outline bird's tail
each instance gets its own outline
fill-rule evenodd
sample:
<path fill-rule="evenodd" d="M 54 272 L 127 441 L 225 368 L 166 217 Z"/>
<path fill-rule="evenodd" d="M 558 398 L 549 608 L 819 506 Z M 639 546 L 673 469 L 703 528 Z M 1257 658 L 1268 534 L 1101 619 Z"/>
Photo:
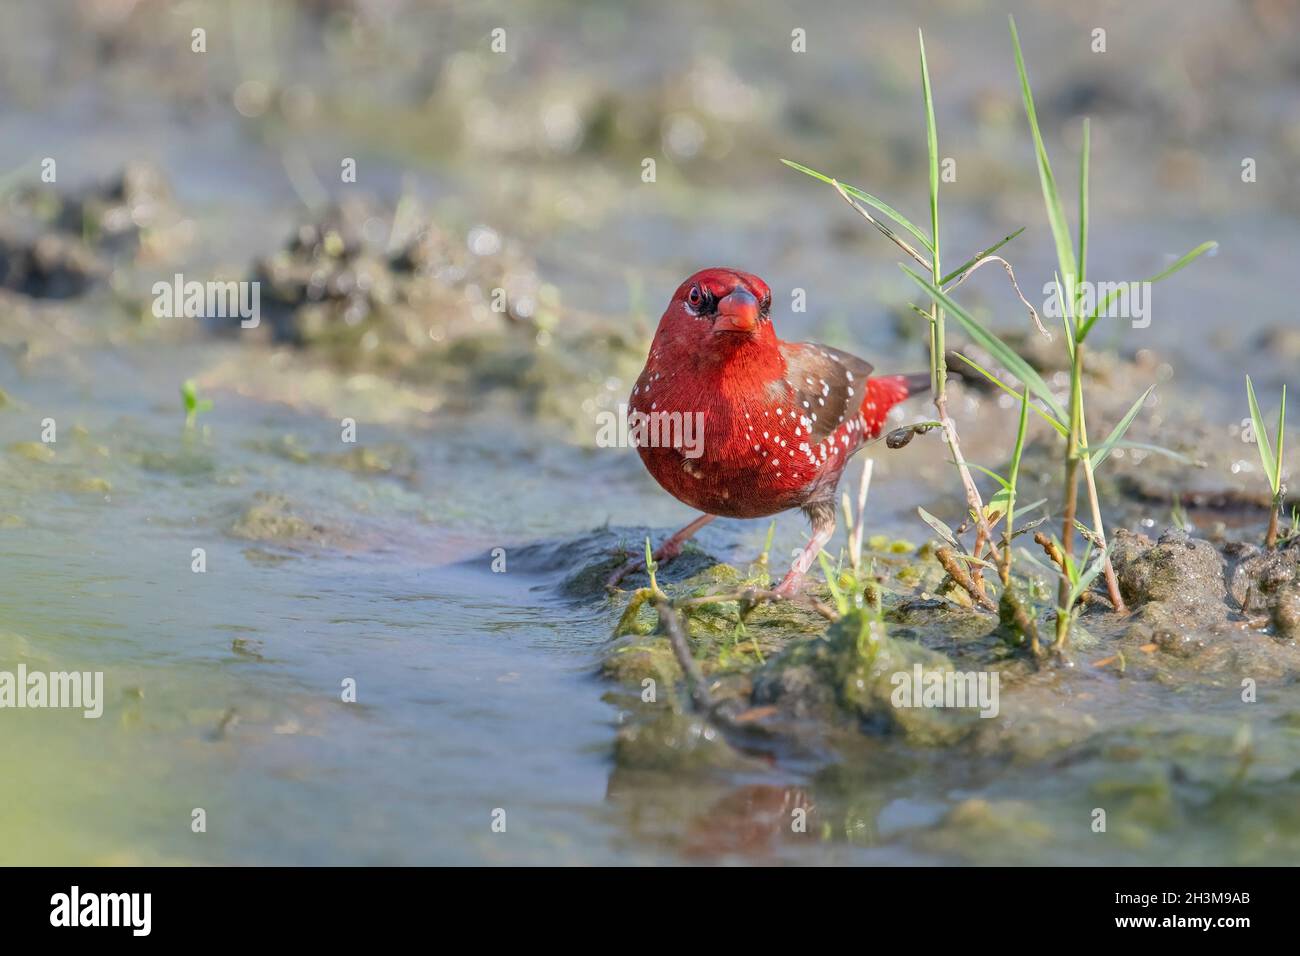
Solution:
<path fill-rule="evenodd" d="M 894 406 L 911 396 L 923 393 L 930 388 L 931 381 L 929 372 L 904 374 L 877 377 L 873 376 L 868 380 L 867 393 L 863 401 L 862 412 L 870 438 L 878 435 L 883 428 L 888 411 Z"/>
<path fill-rule="evenodd" d="M 871 397 L 876 403 L 884 405 L 886 409 L 908 398 L 928 391 L 931 385 L 931 376 L 929 372 L 922 372 L 885 376 L 874 376 L 870 379 Z"/>
<path fill-rule="evenodd" d="M 931 386 L 931 372 L 908 373 L 896 376 L 907 390 L 907 397 L 922 394 L 929 390 Z"/>

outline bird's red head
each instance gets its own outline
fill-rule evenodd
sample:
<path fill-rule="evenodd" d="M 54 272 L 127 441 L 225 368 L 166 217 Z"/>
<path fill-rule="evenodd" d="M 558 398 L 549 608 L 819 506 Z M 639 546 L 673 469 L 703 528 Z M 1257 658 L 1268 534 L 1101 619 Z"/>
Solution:
<path fill-rule="evenodd" d="M 704 352 L 727 352 L 754 342 L 775 344 L 776 340 L 769 316 L 771 294 L 766 282 L 750 274 L 728 268 L 712 268 L 698 271 L 679 286 L 661 320 L 656 335 L 659 341 L 666 340 Z"/>

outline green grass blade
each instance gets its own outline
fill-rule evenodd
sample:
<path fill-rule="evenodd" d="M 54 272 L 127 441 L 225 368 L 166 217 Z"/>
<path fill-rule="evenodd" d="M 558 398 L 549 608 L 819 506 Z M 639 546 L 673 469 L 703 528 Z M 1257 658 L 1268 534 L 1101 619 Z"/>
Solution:
<path fill-rule="evenodd" d="M 811 177 L 833 186 L 836 182 L 851 196 L 871 206 L 894 221 L 898 225 L 910 233 L 923 244 L 928 251 L 933 252 L 933 246 L 928 236 L 903 215 L 882 200 L 864 191 L 790 160 L 781 158 L 782 163 Z"/>
<path fill-rule="evenodd" d="M 1018 398 L 1022 393 L 1002 381 L 996 376 L 962 353 L 954 352 L 958 358 L 1008 394 Z M 1068 435 L 1068 430 L 1066 426 L 1036 404 L 1030 403 L 1030 409 L 1034 411 L 1064 437 Z"/>
<path fill-rule="evenodd" d="M 1016 441 L 1008 473 L 1008 485 L 1010 493 L 1010 501 L 1007 516 L 1007 526 L 1010 530 L 1015 516 L 1015 502 L 1017 491 L 1019 470 L 1024 448 L 1027 430 L 1028 414 L 1030 405 L 1028 388 L 1021 393 L 1021 407 Z"/>
<path fill-rule="evenodd" d="M 973 462 L 967 461 L 968 467 L 976 470 L 995 480 L 1004 489 L 1010 488 L 1010 484 L 1009 480 L 988 468 Z"/>
<path fill-rule="evenodd" d="M 1089 455 L 1094 471 L 1102 464 L 1121 440 L 1136 417 L 1138 413 L 1155 386 L 1149 387 L 1133 404 L 1128 411 L 1100 446 L 1091 450 L 1084 449 L 1084 453 Z"/>
<path fill-rule="evenodd" d="M 1048 503 L 1046 498 L 1041 498 L 1019 508 L 1017 513 L 1022 513 L 1031 511 Z M 1031 530 L 1047 520 L 1048 516 L 1044 516 L 1031 523 L 1032 524 L 1023 530 Z"/>
<path fill-rule="evenodd" d="M 931 250 L 934 254 L 934 280 L 941 285 L 939 271 L 939 213 L 938 200 L 939 178 L 939 163 L 936 122 L 930 78 L 922 31 L 918 30 L 918 37 L 923 96 L 926 113 L 929 168 L 929 192 L 931 216 L 931 233 L 932 243 Z"/>
<path fill-rule="evenodd" d="M 1067 607 L 1072 607 L 1097 577 L 1103 568 L 1105 561 L 1105 552 L 1098 552 L 1091 564 L 1080 574 L 1077 570 L 1071 575 L 1073 582 Z"/>
<path fill-rule="evenodd" d="M 818 559 L 824 575 L 829 590 L 836 605 L 837 610 L 841 616 L 848 614 L 850 610 L 849 602 L 838 585 L 838 576 L 831 564 L 824 551 L 818 553 Z"/>
<path fill-rule="evenodd" d="M 923 508 L 918 506 L 917 511 L 922 520 L 934 530 L 944 542 L 960 552 L 961 547 L 951 527 Z"/>
<path fill-rule="evenodd" d="M 1076 350 L 1075 329 L 1069 318 L 1073 312 L 1073 307 L 1067 308 L 1066 302 L 1067 298 L 1063 290 L 1059 273 L 1054 273 L 1054 285 L 1056 297 L 1061 313 L 1067 349 L 1072 365 L 1074 364 Z"/>
<path fill-rule="evenodd" d="M 1055 579 L 1059 576 L 1059 570 L 1054 566 L 1050 566 L 1040 557 L 1041 551 L 1034 553 L 1023 547 L 1017 548 L 1018 559 L 1021 563 L 1029 565 L 1046 578 Z"/>
<path fill-rule="evenodd" d="M 1259 453 L 1265 473 L 1272 487 L 1274 476 L 1277 470 L 1264 420 L 1257 401 L 1251 378 L 1247 374 L 1246 379 L 1249 408 Z M 1273 487 L 1273 493 L 1277 493 L 1277 487 Z"/>
<path fill-rule="evenodd" d="M 1120 448 L 1140 450 L 1163 456 L 1195 468 L 1204 468 L 1208 466 L 1206 462 L 1166 447 L 1150 443 L 1129 441 L 1120 441 L 1115 443 L 1115 447 Z"/>
<path fill-rule="evenodd" d="M 1003 238 L 974 256 L 942 278 L 939 284 L 944 287 L 951 281 L 961 275 L 981 260 L 991 255 L 1024 232 L 1026 227 L 1021 228 Z"/>
<path fill-rule="evenodd" d="M 1049 221 L 1055 242 L 1060 269 L 1065 274 L 1077 277 L 1078 273 L 1070 232 L 1041 132 L 1014 18 L 1009 21 L 1017 69 L 1021 85 L 1022 97 L 1034 144 L 1041 185 Z"/>
<path fill-rule="evenodd" d="M 903 271 L 958 321 L 969 336 L 984 348 L 1021 382 L 1029 388 L 1060 419 L 1065 419 L 1065 413 L 1039 374 L 1007 344 L 985 328 L 929 279 L 902 264 Z"/>
<path fill-rule="evenodd" d="M 1217 241 L 1210 240 L 1199 245 L 1181 257 L 1164 270 L 1142 281 L 1149 283 L 1155 283 L 1174 274 L 1184 268 L 1197 258 L 1217 247 Z M 1097 303 L 1091 315 L 1082 325 L 1077 338 L 1082 341 L 1100 316 L 1119 293 L 1118 288 L 1107 295 L 1104 299 Z"/>
<path fill-rule="evenodd" d="M 1086 278 L 1088 236 L 1089 230 L 1090 128 L 1090 120 L 1086 117 L 1083 122 L 1083 136 L 1080 157 L 1079 202 L 1079 226 L 1077 250 L 1078 260 L 1078 270 L 1076 292 L 1076 303 L 1082 292 Z"/>
<path fill-rule="evenodd" d="M 1271 482 L 1275 496 L 1279 495 L 1281 488 L 1281 472 L 1283 464 L 1283 456 L 1287 390 L 1284 382 L 1282 389 L 1282 393 L 1276 441 L 1275 473 L 1273 474 Z"/>

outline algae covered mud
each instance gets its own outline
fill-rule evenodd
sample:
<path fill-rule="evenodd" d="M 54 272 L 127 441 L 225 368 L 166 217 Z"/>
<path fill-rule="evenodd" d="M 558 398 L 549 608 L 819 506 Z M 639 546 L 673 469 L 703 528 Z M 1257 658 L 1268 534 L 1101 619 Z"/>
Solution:
<path fill-rule="evenodd" d="M 609 572 L 691 517 L 646 477 L 634 451 L 598 438 L 627 397 L 668 294 L 695 267 L 729 262 L 769 279 L 778 331 L 862 353 L 880 368 L 925 368 L 929 298 L 896 269 L 899 255 L 826 187 L 777 162 L 786 155 L 840 175 L 911 212 L 925 209 L 925 125 L 918 115 L 915 28 L 924 27 L 941 139 L 956 174 L 942 186 L 947 263 L 1026 226 L 1003 250 L 1029 303 L 1053 325 L 1055 258 L 1001 10 L 897 7 L 864 23 L 831 5 L 794 24 L 774 5 L 737 24 L 684 4 L 638 4 L 621 11 L 511 4 L 453 11 L 396 3 L 199 4 L 163 15 L 161 4 L 17 5 L 23 28 L 5 31 L 0 169 L 0 693 L 38 675 L 88 675 L 94 706 L 0 706 L 0 861 L 7 863 L 1294 863 L 1300 856 L 1300 547 L 1284 512 L 1278 547 L 1263 548 L 1272 497 L 1242 381 L 1250 372 L 1268 421 L 1300 351 L 1288 289 L 1300 158 L 1292 15 L 1269 4 L 1185 12 L 1177 37 L 1151 12 L 1112 13 L 1106 53 L 1064 5 L 1016 11 L 1048 144 L 1062 176 L 1080 115 L 1092 116 L 1092 278 L 1154 276 L 1205 235 L 1220 248 L 1096 329 L 1084 374 L 1088 424 L 1100 441 L 1154 385 L 1096 477 L 1116 583 L 1128 613 L 1115 613 L 1100 577 L 1085 589 L 1066 653 L 1035 657 L 1016 616 L 973 599 L 952 541 L 968 512 L 938 431 L 863 452 L 875 462 L 858 568 L 842 531 L 796 603 L 765 599 L 805 535 L 802 517 L 714 523 L 680 558 L 607 593 Z M 1050 640 L 1058 576 L 1034 534 L 1060 533 L 1061 439 L 1031 415 L 1020 461 L 1016 597 Z M 952 294 L 1061 396 L 1072 384 L 1066 349 L 1038 333 L 997 269 L 982 269 Z M 949 406 L 971 465 L 1006 474 L 1020 403 L 979 375 L 951 376 Z M 947 347 L 1004 378 L 998 353 L 951 322 Z M 1295 442 L 1274 439 L 1283 476 L 1295 474 Z M 894 424 L 929 421 L 935 409 L 915 400 Z M 1157 49 L 1159 66 L 1114 51 Z"/>

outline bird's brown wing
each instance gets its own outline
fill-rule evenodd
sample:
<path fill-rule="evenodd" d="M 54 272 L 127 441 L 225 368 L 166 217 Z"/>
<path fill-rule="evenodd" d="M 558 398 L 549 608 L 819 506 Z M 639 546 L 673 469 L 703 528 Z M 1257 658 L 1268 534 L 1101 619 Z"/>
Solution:
<path fill-rule="evenodd" d="M 867 380 L 873 368 L 869 363 L 849 353 L 814 343 L 793 343 L 783 342 L 780 347 L 786 366 L 785 381 L 792 391 L 801 422 L 811 436 L 810 443 L 815 446 L 827 438 L 842 424 L 860 411 L 866 391 Z"/>

